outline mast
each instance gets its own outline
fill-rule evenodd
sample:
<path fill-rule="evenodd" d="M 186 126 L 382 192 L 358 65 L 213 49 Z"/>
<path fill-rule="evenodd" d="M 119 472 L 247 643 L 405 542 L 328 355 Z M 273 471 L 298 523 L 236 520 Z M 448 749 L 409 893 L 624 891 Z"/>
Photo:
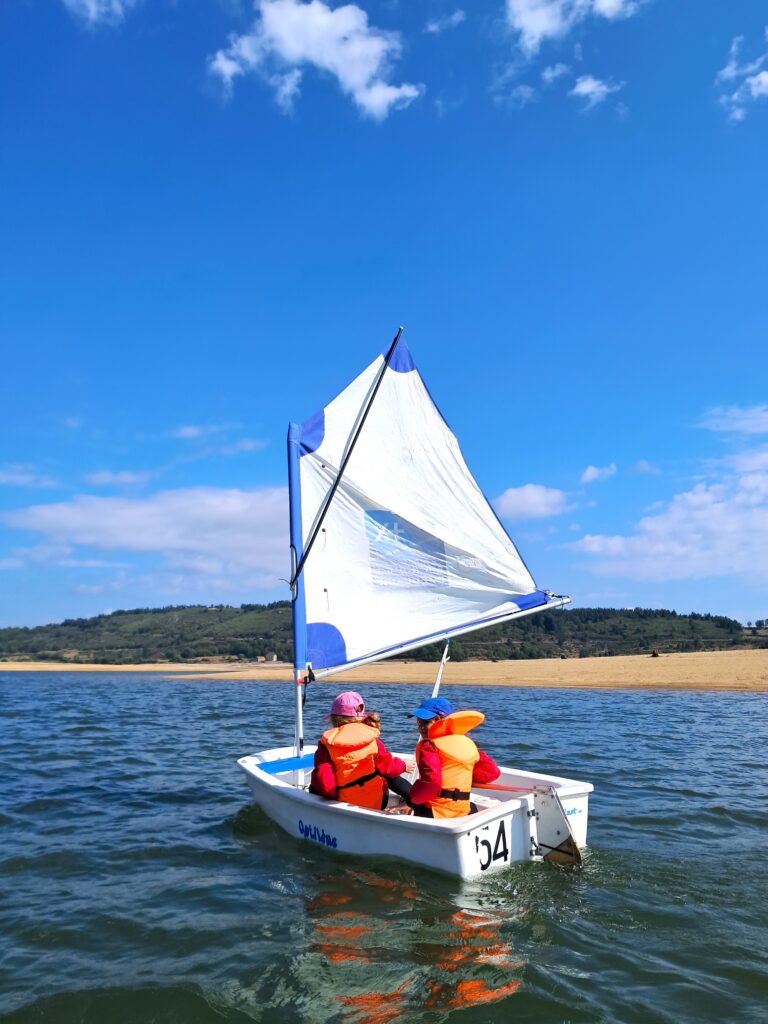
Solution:
<path fill-rule="evenodd" d="M 299 443 L 300 425 L 290 423 L 287 441 L 290 519 L 291 580 L 292 624 L 294 655 L 295 724 L 294 737 L 294 748 L 296 757 L 301 756 L 303 745 L 303 712 L 302 691 L 306 669 L 306 620 L 303 576 L 297 573 L 296 567 L 302 556 L 301 494 L 299 465 L 300 453 Z"/>

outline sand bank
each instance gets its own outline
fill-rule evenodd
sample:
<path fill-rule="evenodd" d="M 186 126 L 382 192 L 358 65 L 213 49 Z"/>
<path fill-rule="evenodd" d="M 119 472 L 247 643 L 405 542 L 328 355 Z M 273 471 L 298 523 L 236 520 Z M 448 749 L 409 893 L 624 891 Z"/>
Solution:
<path fill-rule="evenodd" d="M 537 687 L 671 689 L 755 692 L 768 692 L 768 650 L 739 650 L 699 653 L 662 655 L 655 659 L 647 655 L 581 659 L 484 662 L 448 662 L 443 678 L 445 686 L 466 684 Z M 41 662 L 0 662 L 0 671 L 151 672 L 191 679 L 244 680 L 291 680 L 291 667 L 284 665 L 215 663 L 179 665 L 164 663 L 148 665 L 65 665 Z M 336 688 L 359 683 L 398 683 L 426 685 L 434 680 L 436 667 L 433 663 L 388 661 L 345 672 L 334 679 L 322 680 L 317 684 Z"/>

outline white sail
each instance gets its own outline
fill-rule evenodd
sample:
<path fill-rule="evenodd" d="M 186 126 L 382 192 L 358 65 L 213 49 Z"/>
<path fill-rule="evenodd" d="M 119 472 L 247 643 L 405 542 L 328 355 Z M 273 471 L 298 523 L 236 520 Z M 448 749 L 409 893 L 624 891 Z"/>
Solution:
<path fill-rule="evenodd" d="M 302 571 L 302 591 L 296 606 L 297 665 L 309 663 L 317 670 L 373 659 L 508 618 L 549 601 L 537 588 L 519 553 L 469 471 L 456 440 L 430 396 L 403 341 L 399 341 Z M 300 556 L 335 480 L 361 412 L 384 363 L 381 355 L 323 410 L 288 435 L 293 467 L 291 493 L 293 541 Z"/>

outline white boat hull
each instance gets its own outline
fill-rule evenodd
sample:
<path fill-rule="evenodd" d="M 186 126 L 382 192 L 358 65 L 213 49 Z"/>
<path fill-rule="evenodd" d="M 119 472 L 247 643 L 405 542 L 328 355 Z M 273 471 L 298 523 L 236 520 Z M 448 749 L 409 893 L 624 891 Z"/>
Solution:
<path fill-rule="evenodd" d="M 473 797 L 479 812 L 461 818 L 433 820 L 411 816 L 393 815 L 320 798 L 307 790 L 310 773 L 307 769 L 291 769 L 275 773 L 275 762 L 292 759 L 293 748 L 276 748 L 239 759 L 257 805 L 290 835 L 323 848 L 329 855 L 335 852 L 367 856 L 390 856 L 466 879 L 502 870 L 512 864 L 542 859 L 570 834 L 579 848 L 586 846 L 589 793 L 594 789 L 590 783 L 504 768 L 495 783 L 511 790 L 474 790 Z M 305 755 L 314 753 L 314 747 L 305 747 Z"/>

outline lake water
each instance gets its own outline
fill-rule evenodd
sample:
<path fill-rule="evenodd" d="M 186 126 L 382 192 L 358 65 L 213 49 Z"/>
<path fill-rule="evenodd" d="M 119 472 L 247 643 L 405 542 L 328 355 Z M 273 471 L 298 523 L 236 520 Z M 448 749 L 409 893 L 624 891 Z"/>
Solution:
<path fill-rule="evenodd" d="M 486 711 L 487 723 L 476 735 L 481 746 L 502 763 L 593 781 L 588 850 L 580 873 L 532 863 L 468 884 L 402 864 L 340 857 L 283 833 L 252 806 L 237 757 L 291 740 L 291 685 L 283 683 L 173 681 L 145 674 L 0 674 L 0 1020 L 5 1024 L 209 1024 L 259 1022 L 476 1022 L 768 1022 L 768 720 L 765 696 L 755 695 L 450 687 L 450 700 Z M 394 750 L 412 747 L 414 725 L 401 713 L 428 695 L 422 687 L 358 686 L 384 718 L 384 738 Z M 306 735 L 313 740 L 323 728 L 321 718 L 340 683 L 310 688 Z"/>

